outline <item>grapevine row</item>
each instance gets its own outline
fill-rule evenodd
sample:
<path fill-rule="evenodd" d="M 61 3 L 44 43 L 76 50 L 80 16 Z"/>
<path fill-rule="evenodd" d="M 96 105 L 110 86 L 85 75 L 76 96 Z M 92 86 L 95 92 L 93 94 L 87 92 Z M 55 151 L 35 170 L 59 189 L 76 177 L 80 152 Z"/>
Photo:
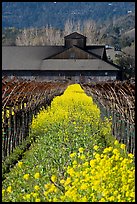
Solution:
<path fill-rule="evenodd" d="M 88 95 L 91 95 L 99 106 L 104 116 L 112 116 L 113 122 L 113 133 L 116 138 L 120 141 L 124 143 L 128 146 L 128 151 L 134 153 L 135 151 L 135 82 L 132 78 L 132 80 L 124 81 L 117 81 L 101 82 L 89 84 L 81 84 L 82 87 Z"/>
<path fill-rule="evenodd" d="M 29 126 L 32 120 L 33 116 L 34 114 L 34 116 L 39 112 L 40 108 L 44 106 L 45 107 L 50 104 L 51 100 L 56 96 L 62 94 L 68 85 L 66 82 L 62 83 L 58 82 L 40 82 L 33 80 L 34 81 L 30 80 L 19 79 L 15 77 L 12 78 L 8 77 L 3 77 L 2 80 L 2 152 L 3 160 L 9 155 L 11 154 L 16 146 L 20 145 L 29 134 Z"/>

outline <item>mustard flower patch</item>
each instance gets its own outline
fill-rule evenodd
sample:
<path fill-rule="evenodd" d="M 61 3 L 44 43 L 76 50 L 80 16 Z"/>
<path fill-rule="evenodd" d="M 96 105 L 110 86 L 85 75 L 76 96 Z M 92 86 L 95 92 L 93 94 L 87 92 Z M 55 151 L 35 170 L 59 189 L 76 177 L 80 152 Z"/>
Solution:
<path fill-rule="evenodd" d="M 125 145 L 118 142 L 112 135 L 112 124 L 108 118 L 101 119 L 100 114 L 100 110 L 91 97 L 87 96 L 79 84 L 69 85 L 62 96 L 55 97 L 51 103 L 51 105 L 46 108 L 42 107 L 36 118 L 34 116 L 30 128 L 30 137 L 35 136 L 35 143 L 33 143 L 31 149 L 27 151 L 22 160 L 8 173 L 6 178 L 2 184 L 2 201 L 5 202 L 135 202 L 135 170 L 134 155 L 127 153 Z"/>

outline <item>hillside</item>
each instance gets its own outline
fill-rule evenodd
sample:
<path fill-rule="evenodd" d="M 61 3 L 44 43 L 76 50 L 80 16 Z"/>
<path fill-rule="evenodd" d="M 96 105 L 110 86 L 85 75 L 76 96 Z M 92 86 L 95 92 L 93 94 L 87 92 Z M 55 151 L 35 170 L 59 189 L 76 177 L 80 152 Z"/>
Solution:
<path fill-rule="evenodd" d="M 90 20 L 84 21 L 83 23 L 79 20 L 80 21 L 74 23 L 73 21 L 69 20 L 65 22 L 64 29 L 56 29 L 53 27 L 46 25 L 45 27 L 37 28 L 32 28 L 34 27 L 29 28 L 19 29 L 14 27 L 4 28 L 2 30 L 2 44 L 5 45 L 32 45 L 30 46 L 39 45 L 44 45 L 48 44 L 53 45 L 57 45 L 64 44 L 64 36 L 72 32 L 76 31 L 86 36 L 87 36 L 87 44 L 108 44 L 112 46 L 119 46 L 122 48 L 129 46 L 135 42 L 135 13 L 130 13 L 132 14 L 127 14 L 121 17 L 116 17 L 118 18 L 113 21 L 112 19 L 106 21 L 105 20 L 103 24 L 99 23 L 94 22 L 96 21 Z"/>
<path fill-rule="evenodd" d="M 111 44 L 109 45 L 115 46 L 117 45 L 122 48 L 128 46 L 130 46 L 135 40 L 135 13 L 129 13 L 131 14 L 127 14 L 114 20 L 107 21 L 107 22 L 100 26 L 99 31 L 100 29 L 100 42 L 104 42 L 107 44 Z"/>
<path fill-rule="evenodd" d="M 19 28 L 40 27 L 48 25 L 46 24 L 50 25 L 55 28 L 63 29 L 64 27 L 65 22 L 69 19 L 74 21 L 75 22 L 79 20 L 83 22 L 84 21 L 90 19 L 94 20 L 97 24 L 98 21 L 100 23 L 110 19 L 114 19 L 121 16 L 131 13 L 135 11 L 135 3 L 133 2 L 77 2 L 3 2 L 2 5 L 2 27 L 14 27 Z"/>

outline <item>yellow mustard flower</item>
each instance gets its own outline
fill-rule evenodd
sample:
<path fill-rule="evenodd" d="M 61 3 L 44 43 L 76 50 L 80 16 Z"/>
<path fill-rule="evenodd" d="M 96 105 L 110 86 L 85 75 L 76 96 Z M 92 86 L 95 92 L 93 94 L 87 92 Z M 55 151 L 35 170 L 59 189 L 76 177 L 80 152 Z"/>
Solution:
<path fill-rule="evenodd" d="M 88 200 L 86 196 L 84 196 L 81 198 L 81 202 L 88 202 Z"/>
<path fill-rule="evenodd" d="M 13 192 L 12 191 L 12 187 L 10 186 L 8 186 L 6 191 L 9 193 Z"/>
<path fill-rule="evenodd" d="M 53 199 L 53 202 L 57 202 L 58 200 L 55 196 Z"/>
<path fill-rule="evenodd" d="M 71 178 L 67 178 L 67 179 L 64 184 L 64 186 L 66 186 L 71 183 Z"/>
<path fill-rule="evenodd" d="M 29 194 L 27 194 L 25 195 L 26 199 L 30 199 L 31 195 Z"/>
<path fill-rule="evenodd" d="M 81 147 L 77 150 L 81 153 L 83 153 L 84 149 L 84 148 Z"/>
<path fill-rule="evenodd" d="M 126 197 L 129 197 L 130 194 L 127 190 L 126 195 Z"/>
<path fill-rule="evenodd" d="M 70 189 L 69 191 L 68 189 L 65 193 L 66 198 L 67 197 L 70 197 L 71 193 Z"/>
<path fill-rule="evenodd" d="M 120 145 L 121 149 L 125 150 L 126 145 L 125 144 L 121 144 L 121 147 Z"/>
<path fill-rule="evenodd" d="M 115 196 L 118 195 L 118 191 L 116 191 L 118 190 L 114 191 L 113 195 Z"/>
<path fill-rule="evenodd" d="M 38 196 L 38 193 L 32 192 L 34 193 L 31 193 L 34 198 Z"/>
<path fill-rule="evenodd" d="M 48 191 L 50 194 L 52 192 L 56 192 L 56 188 L 54 184 L 51 184 L 51 185 Z"/>
<path fill-rule="evenodd" d="M 30 179 L 29 178 L 29 174 L 26 174 L 22 177 L 26 180 Z"/>
<path fill-rule="evenodd" d="M 90 160 L 90 166 L 93 167 L 95 166 L 96 161 L 94 160 Z"/>
<path fill-rule="evenodd" d="M 118 201 L 121 201 L 121 194 L 118 194 L 117 197 Z"/>
<path fill-rule="evenodd" d="M 35 179 L 39 179 L 40 177 L 40 173 L 35 173 L 34 177 Z"/>
<path fill-rule="evenodd" d="M 49 192 L 47 191 L 45 191 L 43 192 L 44 196 L 47 196 Z"/>
<path fill-rule="evenodd" d="M 4 195 L 5 191 L 5 189 L 2 189 L 2 195 Z"/>
<path fill-rule="evenodd" d="M 126 158 L 124 158 L 121 163 L 122 166 L 127 164 L 129 160 Z M 126 166 L 125 165 L 125 167 L 126 167 Z"/>
<path fill-rule="evenodd" d="M 52 181 L 55 182 L 57 181 L 57 177 L 54 175 L 52 175 L 51 178 Z"/>
<path fill-rule="evenodd" d="M 36 198 L 35 201 L 36 202 L 40 202 L 41 201 L 40 198 Z"/>
<path fill-rule="evenodd" d="M 114 145 L 118 146 L 117 145 L 119 144 L 118 140 L 115 140 Z"/>
<path fill-rule="evenodd" d="M 77 165 L 77 161 L 75 159 L 72 163 L 73 165 Z"/>
<path fill-rule="evenodd" d="M 95 157 L 96 160 L 99 160 L 100 158 L 100 154 L 96 154 Z"/>
<path fill-rule="evenodd" d="M 80 157 L 81 160 L 84 160 L 86 158 L 84 154 L 83 153 Z"/>
<path fill-rule="evenodd" d="M 92 148 L 95 150 L 98 150 L 99 147 L 96 145 Z"/>
<path fill-rule="evenodd" d="M 116 162 L 120 157 L 120 154 L 116 154 L 115 157 Z"/>
<path fill-rule="evenodd" d="M 102 197 L 99 201 L 100 202 L 105 202 L 106 201 L 105 198 Z"/>
<path fill-rule="evenodd" d="M 72 158 L 76 156 L 76 152 L 70 154 L 70 158 Z"/>
<path fill-rule="evenodd" d="M 113 149 L 113 147 L 108 147 L 108 151 L 111 152 Z"/>
<path fill-rule="evenodd" d="M 132 159 L 133 157 L 134 159 L 134 155 L 131 153 L 129 153 L 128 156 L 129 157 Z"/>
<path fill-rule="evenodd" d="M 77 186 L 77 185 L 79 181 L 79 179 L 77 178 L 73 181 L 73 185 Z"/>
<path fill-rule="evenodd" d="M 24 200 L 26 200 L 26 196 L 24 195 L 22 196 Z"/>
<path fill-rule="evenodd" d="M 48 189 L 50 186 L 50 184 L 48 183 L 44 185 L 45 189 Z"/>
<path fill-rule="evenodd" d="M 34 188 L 37 192 L 40 188 L 38 185 L 35 185 Z"/>
<path fill-rule="evenodd" d="M 129 174 L 128 184 L 129 183 L 135 182 L 134 181 L 133 177 L 132 179 L 129 178 L 133 176 Z"/>
<path fill-rule="evenodd" d="M 80 187 L 81 190 L 84 190 L 88 188 L 88 185 L 86 183 L 82 183 L 82 185 Z"/>
<path fill-rule="evenodd" d="M 23 162 L 18 162 L 18 166 L 21 168 L 23 164 Z"/>
<path fill-rule="evenodd" d="M 69 168 L 67 171 L 67 173 L 71 175 L 72 177 L 75 172 L 73 168 Z"/>
<path fill-rule="evenodd" d="M 109 148 L 105 148 L 103 151 L 104 154 L 109 152 Z"/>
<path fill-rule="evenodd" d="M 109 201 L 113 201 L 114 202 L 115 201 L 115 197 L 114 196 L 110 196 L 112 197 L 109 197 Z"/>
<path fill-rule="evenodd" d="M 134 198 L 135 196 L 135 192 L 131 192 L 130 195 L 130 196 Z"/>
<path fill-rule="evenodd" d="M 52 199 L 47 200 L 50 202 L 52 202 Z"/>
<path fill-rule="evenodd" d="M 87 160 L 84 164 L 83 162 L 83 166 L 88 167 L 89 163 Z"/>
<path fill-rule="evenodd" d="M 62 184 L 64 184 L 65 180 L 63 179 L 61 179 L 60 182 Z"/>
<path fill-rule="evenodd" d="M 118 149 L 114 148 L 116 149 L 113 149 L 113 152 L 114 154 L 118 154 L 119 153 Z"/>

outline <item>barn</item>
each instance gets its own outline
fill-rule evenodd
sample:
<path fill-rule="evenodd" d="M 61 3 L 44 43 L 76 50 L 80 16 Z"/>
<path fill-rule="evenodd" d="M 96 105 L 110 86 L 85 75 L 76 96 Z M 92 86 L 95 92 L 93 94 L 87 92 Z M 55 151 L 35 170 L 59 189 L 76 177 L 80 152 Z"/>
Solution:
<path fill-rule="evenodd" d="M 119 66 L 118 66 L 113 63 L 109 62 L 107 58 L 105 45 L 86 45 L 86 36 L 80 34 L 76 32 L 74 32 L 64 37 L 64 46 L 2 46 L 2 75 L 7 76 L 15 76 L 34 79 L 42 81 L 59 81 L 70 80 L 75 83 L 83 82 L 87 83 L 93 81 L 100 81 L 115 80 L 117 79 L 122 80 L 122 72 Z"/>

